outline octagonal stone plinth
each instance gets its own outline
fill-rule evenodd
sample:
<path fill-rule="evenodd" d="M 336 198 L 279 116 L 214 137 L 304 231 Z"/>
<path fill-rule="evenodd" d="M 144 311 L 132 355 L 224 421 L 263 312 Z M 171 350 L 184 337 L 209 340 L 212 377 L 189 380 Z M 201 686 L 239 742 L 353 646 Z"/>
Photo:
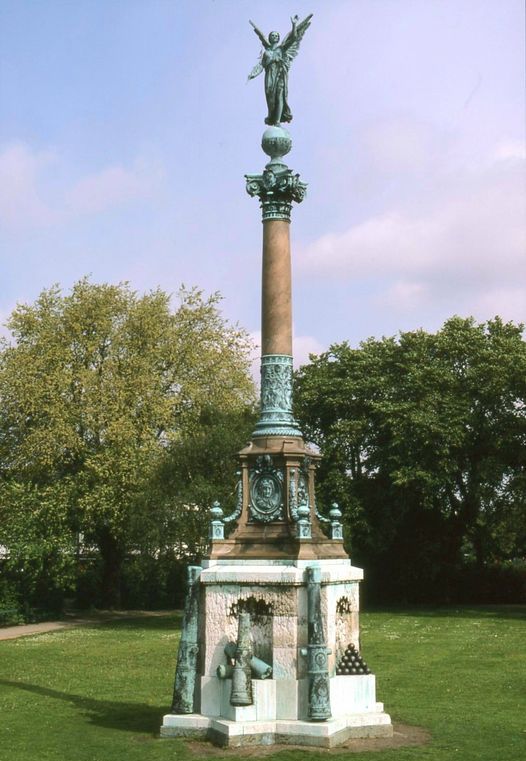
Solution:
<path fill-rule="evenodd" d="M 307 569 L 312 567 L 312 561 L 256 561 L 209 560 L 204 561 L 200 577 L 200 674 L 197 681 L 196 704 L 200 713 L 184 715 L 166 714 L 160 736 L 201 736 L 225 747 L 260 744 L 286 743 L 322 747 L 334 747 L 352 737 L 387 737 L 393 735 L 390 718 L 376 700 L 376 680 L 373 674 L 336 676 L 336 664 L 350 643 L 359 648 L 359 584 L 363 577 L 362 570 L 353 566 L 349 560 L 317 560 L 321 576 L 320 604 L 328 655 L 331 715 L 327 721 L 309 721 L 309 684 L 308 661 L 305 655 L 308 644 L 308 610 Z M 272 679 L 252 679 L 253 704 L 246 706 L 231 706 L 231 680 L 219 678 L 218 667 L 226 663 L 225 646 L 237 638 L 237 615 L 242 610 L 251 610 L 253 654 L 272 665 Z"/>

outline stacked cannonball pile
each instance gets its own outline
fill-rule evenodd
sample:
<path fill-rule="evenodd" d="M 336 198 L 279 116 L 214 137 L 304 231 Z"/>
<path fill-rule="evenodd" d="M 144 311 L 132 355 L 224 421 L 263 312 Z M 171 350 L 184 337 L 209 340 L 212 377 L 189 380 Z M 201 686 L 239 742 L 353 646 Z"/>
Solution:
<path fill-rule="evenodd" d="M 350 644 L 346 649 L 337 666 L 336 671 L 336 675 L 360 675 L 368 674 L 372 673 L 354 645 Z"/>

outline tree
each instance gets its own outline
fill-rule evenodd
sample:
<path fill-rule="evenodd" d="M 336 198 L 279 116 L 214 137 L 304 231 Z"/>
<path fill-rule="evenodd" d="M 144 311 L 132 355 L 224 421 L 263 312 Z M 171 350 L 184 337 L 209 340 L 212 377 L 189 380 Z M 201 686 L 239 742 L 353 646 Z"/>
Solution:
<path fill-rule="evenodd" d="M 209 512 L 199 509 L 201 505 L 211 506 L 214 501 L 219 501 L 226 514 L 233 512 L 237 502 L 237 469 L 239 465 L 238 452 L 250 438 L 256 422 L 254 410 L 249 408 L 240 413 L 209 408 L 204 410 L 198 426 L 171 448 L 170 456 L 161 463 L 157 481 L 159 490 L 154 498 L 168 505 L 167 513 L 171 519 L 167 521 L 164 531 L 164 545 L 168 551 L 176 546 L 179 555 L 186 555 L 191 562 L 196 562 L 206 549 L 208 541 Z"/>
<path fill-rule="evenodd" d="M 337 345 L 301 369 L 296 377 L 297 413 L 309 438 L 320 446 L 325 457 L 320 471 L 321 491 L 326 500 L 339 499 L 344 506 L 354 552 L 373 569 L 377 588 L 415 598 L 426 594 L 449 595 L 447 587 L 458 582 L 458 571 L 469 559 L 480 568 L 494 560 L 524 556 L 526 512 L 526 351 L 521 326 L 495 319 L 483 324 L 454 316 L 434 335 L 421 331 L 403 333 L 397 338 L 369 339 L 353 350 L 347 343 Z"/>
<path fill-rule="evenodd" d="M 254 404 L 254 389 L 249 374 L 250 341 L 244 331 L 227 323 L 218 310 L 219 294 L 205 298 L 198 289 L 181 290 L 179 307 L 172 313 L 169 296 L 159 289 L 140 297 L 126 285 L 96 285 L 83 278 L 65 297 L 57 286 L 43 292 L 34 305 L 19 305 L 7 322 L 15 341 L 10 345 L 4 341 L 0 355 L 0 478 L 6 495 L 13 484 L 32 492 L 58 493 L 67 486 L 67 521 L 60 523 L 60 534 L 82 534 L 86 543 L 95 543 L 103 560 L 103 603 L 118 606 L 122 565 L 127 552 L 146 536 L 154 535 L 165 521 L 166 501 L 154 505 L 147 495 L 157 490 L 156 480 L 166 458 L 201 427 L 204 410 L 240 416 Z M 26 521 L 22 504 L 4 497 L 1 509 L 10 513 L 10 535 L 0 529 L 0 543 L 10 544 L 14 520 Z"/>
<path fill-rule="evenodd" d="M 76 569 L 76 550 L 75 537 L 69 524 L 69 508 L 70 490 L 66 479 L 62 483 L 38 487 L 32 484 L 11 480 L 0 483 L 0 541 L 6 549 L 7 557 L 2 564 L 2 580 L 10 590 L 11 604 L 7 606 L 29 615 L 33 607 L 37 606 L 57 614 L 62 607 L 64 590 L 74 584 Z M 2 606 L 2 596 L 0 592 L 0 609 Z"/>

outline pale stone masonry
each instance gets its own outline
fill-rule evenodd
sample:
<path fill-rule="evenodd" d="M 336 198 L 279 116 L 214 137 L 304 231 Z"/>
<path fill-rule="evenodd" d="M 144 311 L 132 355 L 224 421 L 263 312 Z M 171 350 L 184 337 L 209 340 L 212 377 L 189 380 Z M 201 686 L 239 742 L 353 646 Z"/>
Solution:
<path fill-rule="evenodd" d="M 307 658 L 302 652 L 308 647 L 306 570 L 310 561 L 229 562 L 222 560 L 204 560 L 200 577 L 201 591 L 200 629 L 203 633 L 200 656 L 201 672 L 195 697 L 198 712 L 186 715 L 166 714 L 161 731 L 162 736 L 204 736 L 221 745 L 232 747 L 247 744 L 289 743 L 323 747 L 332 747 L 352 737 L 383 737 L 392 735 L 391 721 L 376 698 L 376 680 L 373 674 L 336 676 L 336 664 L 350 642 L 359 650 L 359 584 L 364 574 L 348 560 L 318 560 L 321 571 L 321 611 L 327 628 L 326 635 L 329 657 L 331 719 L 321 722 L 309 722 Z M 272 662 L 272 679 L 253 679 L 253 705 L 236 707 L 230 704 L 231 680 L 217 677 L 217 668 L 225 663 L 224 647 L 237 638 L 236 611 L 245 604 L 245 610 L 251 603 L 265 612 L 253 620 L 253 646 L 255 655 Z"/>

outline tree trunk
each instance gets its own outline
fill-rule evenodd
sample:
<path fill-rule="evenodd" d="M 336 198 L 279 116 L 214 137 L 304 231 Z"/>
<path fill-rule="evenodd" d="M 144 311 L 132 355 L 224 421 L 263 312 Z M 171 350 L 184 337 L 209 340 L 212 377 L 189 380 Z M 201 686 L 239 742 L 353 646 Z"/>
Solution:
<path fill-rule="evenodd" d="M 124 556 L 123 550 L 116 538 L 111 533 L 109 529 L 105 528 L 99 532 L 99 546 L 103 562 L 103 568 L 101 584 L 101 599 L 103 607 L 108 609 L 121 608 L 121 573 Z"/>

